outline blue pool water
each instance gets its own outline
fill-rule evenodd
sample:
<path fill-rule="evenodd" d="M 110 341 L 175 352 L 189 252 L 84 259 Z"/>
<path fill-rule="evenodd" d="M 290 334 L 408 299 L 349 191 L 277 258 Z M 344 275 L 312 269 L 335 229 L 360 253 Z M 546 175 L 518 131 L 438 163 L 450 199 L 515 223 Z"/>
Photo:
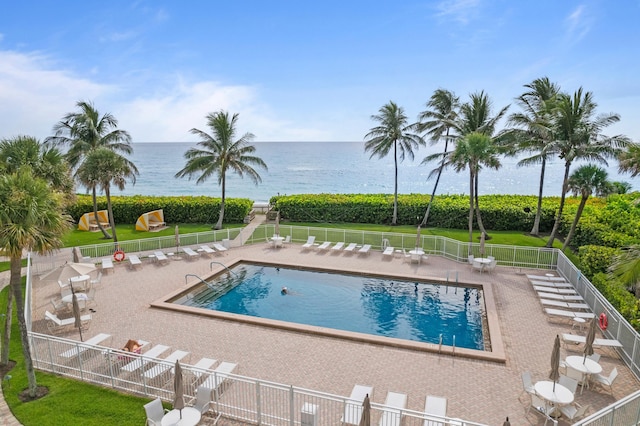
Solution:
<path fill-rule="evenodd" d="M 455 335 L 455 346 L 473 349 L 484 350 L 482 323 L 483 302 L 481 289 L 379 278 L 242 263 L 232 269 L 233 273 L 226 273 L 212 279 L 209 286 L 201 285 L 185 296 L 173 302 L 184 305 L 250 316 L 382 336 L 437 344 L 441 334 L 445 345 L 452 345 Z M 287 287 L 289 294 L 282 294 L 281 287 Z"/>

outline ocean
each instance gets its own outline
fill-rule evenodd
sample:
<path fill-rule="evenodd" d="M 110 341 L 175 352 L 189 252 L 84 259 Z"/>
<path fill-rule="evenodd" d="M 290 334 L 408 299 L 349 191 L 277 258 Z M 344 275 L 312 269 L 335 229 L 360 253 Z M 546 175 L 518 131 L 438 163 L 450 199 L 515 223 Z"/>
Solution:
<path fill-rule="evenodd" d="M 268 170 L 257 169 L 263 181 L 256 186 L 248 177 L 240 178 L 231 172 L 227 176 L 226 196 L 233 198 L 248 198 L 256 202 L 265 202 L 275 195 L 311 193 L 394 193 L 394 167 L 392 154 L 382 159 L 372 158 L 364 150 L 364 142 L 255 142 L 256 154 L 268 165 Z M 190 179 L 173 177 L 185 164 L 184 154 L 190 147 L 196 147 L 196 143 L 133 143 L 134 154 L 128 158 L 136 164 L 140 173 L 134 186 L 129 181 L 123 191 L 112 188 L 112 195 L 146 195 L 159 196 L 202 195 L 221 197 L 221 188 L 214 177 L 201 184 L 196 184 L 197 177 Z M 539 167 L 517 167 L 518 158 L 501 158 L 502 167 L 498 170 L 481 170 L 479 185 L 480 195 L 501 194 L 538 195 Z M 412 162 L 408 157 L 398 165 L 398 193 L 403 194 L 417 193 L 428 194 L 432 192 L 435 178 L 428 179 L 430 171 L 436 167 L 436 163 L 420 164 L 425 156 L 443 150 L 440 145 L 424 147 L 417 151 Z M 469 194 L 468 171 L 457 173 L 452 170 L 445 170 L 439 184 L 437 194 Z M 559 158 L 547 166 L 544 194 L 549 196 L 560 195 L 564 164 Z M 607 169 L 610 180 L 630 182 L 635 190 L 640 188 L 637 180 L 617 173 L 617 161 L 611 161 Z M 572 170 L 578 168 L 577 164 L 572 166 Z"/>

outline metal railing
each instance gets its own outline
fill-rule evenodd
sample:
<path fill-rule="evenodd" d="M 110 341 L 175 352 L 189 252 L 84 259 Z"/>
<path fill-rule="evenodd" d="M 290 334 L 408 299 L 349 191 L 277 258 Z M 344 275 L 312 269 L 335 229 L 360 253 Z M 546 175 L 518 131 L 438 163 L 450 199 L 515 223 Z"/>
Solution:
<path fill-rule="evenodd" d="M 348 397 L 330 394 L 229 373 L 222 374 L 210 369 L 199 369 L 185 363 L 182 367 L 185 399 L 189 404 L 193 401 L 198 386 L 206 382 L 213 388 L 211 410 L 223 417 L 253 424 L 281 426 L 323 424 L 339 424 L 346 411 L 359 412 L 362 403 L 350 401 Z M 38 369 L 149 398 L 157 397 L 169 401 L 173 399 L 173 364 L 156 358 L 150 358 L 107 347 L 91 345 L 67 339 L 31 332 L 32 352 L 34 366 Z M 406 426 L 422 426 L 426 420 L 463 426 L 485 426 L 480 423 L 431 415 L 406 409 L 394 409 L 402 419 L 402 424 Z M 378 422 L 384 412 L 390 408 L 380 404 L 371 403 L 372 422 Z M 161 373 L 153 377 L 139 372 L 148 372 L 161 365 Z M 135 360 L 139 363 L 134 371 L 128 371 L 122 367 Z M 312 417 L 318 422 L 313 424 Z"/>

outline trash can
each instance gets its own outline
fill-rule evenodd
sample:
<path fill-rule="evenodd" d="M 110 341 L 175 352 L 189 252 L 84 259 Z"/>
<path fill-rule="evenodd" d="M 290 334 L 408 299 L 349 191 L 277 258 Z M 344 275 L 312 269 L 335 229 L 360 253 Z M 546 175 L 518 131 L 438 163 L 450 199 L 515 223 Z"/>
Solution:
<path fill-rule="evenodd" d="M 308 403 L 304 403 L 302 407 L 301 412 L 300 422 L 301 426 L 317 426 L 317 410 L 318 406 L 314 404 Z"/>
<path fill-rule="evenodd" d="M 222 239 L 222 244 L 225 248 L 229 249 L 230 247 L 230 240 L 228 239 Z"/>

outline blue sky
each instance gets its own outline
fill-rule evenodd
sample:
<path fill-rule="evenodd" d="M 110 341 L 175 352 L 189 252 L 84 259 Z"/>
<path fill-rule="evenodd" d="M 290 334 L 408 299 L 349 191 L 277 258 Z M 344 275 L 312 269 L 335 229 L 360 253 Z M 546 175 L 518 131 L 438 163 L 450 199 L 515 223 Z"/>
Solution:
<path fill-rule="evenodd" d="M 239 131 L 255 133 L 256 141 L 360 141 L 374 124 L 369 117 L 391 99 L 403 107 L 410 118 L 415 119 L 435 89 L 447 88 L 466 100 L 471 92 L 485 90 L 494 102 L 495 110 L 512 103 L 510 113 L 518 110 L 513 101 L 534 78 L 547 76 L 569 93 L 581 87 L 594 93 L 599 112 L 617 112 L 623 119 L 605 133 L 625 134 L 640 142 L 640 81 L 638 77 L 640 2 L 545 0 L 526 2 L 508 0 L 378 1 L 130 1 L 112 0 L 108 2 L 46 1 L 6 2 L 0 15 L 0 138 L 24 134 L 43 138 L 51 134 L 51 128 L 82 99 L 92 101 L 101 113 L 110 112 L 119 120 L 119 127 L 130 132 L 134 142 L 194 141 L 188 130 L 195 127 L 206 131 L 205 114 L 222 109 L 240 114 Z"/>

